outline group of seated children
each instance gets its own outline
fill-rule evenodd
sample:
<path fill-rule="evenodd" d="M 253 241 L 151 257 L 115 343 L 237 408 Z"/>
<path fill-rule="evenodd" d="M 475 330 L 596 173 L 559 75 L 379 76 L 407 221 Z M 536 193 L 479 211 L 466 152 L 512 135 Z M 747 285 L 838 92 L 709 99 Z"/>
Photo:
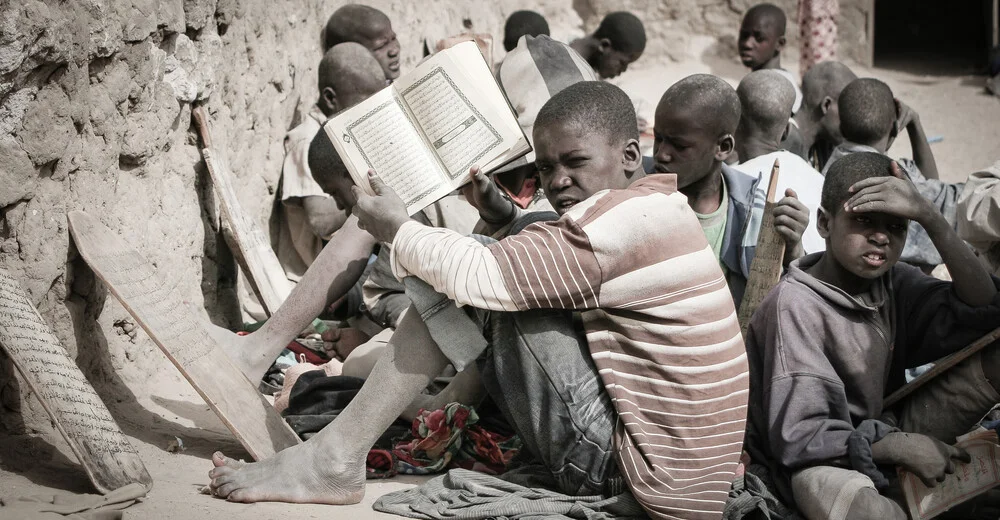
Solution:
<path fill-rule="evenodd" d="M 494 487 L 459 473 L 382 499 L 375 507 L 423 518 L 460 517 L 472 503 L 482 517 L 564 513 L 698 519 L 743 518 L 746 504 L 733 482 L 738 475 L 757 477 L 776 500 L 751 502 L 778 518 L 796 511 L 807 519 L 907 519 L 894 468 L 902 468 L 933 487 L 969 457 L 952 444 L 1000 402 L 1000 348 L 989 346 L 889 408 L 884 397 L 904 385 L 906 370 L 950 355 L 1000 324 L 1000 227 L 1000 164 L 971 176 L 967 185 L 941 182 L 918 116 L 877 79 L 858 78 L 840 62 L 822 62 L 805 72 L 801 86 L 780 68 L 786 15 L 772 4 L 750 8 L 740 28 L 739 56 L 751 70 L 735 89 L 716 75 L 694 74 L 668 87 L 655 109 L 653 156 L 641 156 L 634 105 L 620 88 L 598 79 L 617 76 L 642 53 L 646 41 L 638 17 L 612 12 L 594 33 L 568 45 L 550 39 L 544 17 L 529 11 L 516 11 L 505 26 L 506 56 L 495 73 L 534 149 L 529 156 L 489 176 L 474 167 L 469 185 L 411 218 L 397 195 L 369 171 L 373 196 L 355 187 L 322 122 L 373 93 L 399 75 L 399 45 L 385 15 L 364 5 L 339 8 L 327 25 L 316 108 L 287 138 L 282 187 L 283 209 L 328 246 L 291 241 L 305 263 L 296 264 L 301 282 L 263 328 L 242 340 L 234 360 L 254 380 L 283 346 L 277 327 L 304 330 L 319 311 L 358 285 L 364 294 L 361 314 L 386 332 L 355 349 L 343 348 L 341 371 L 367 379 L 349 405 L 308 441 L 252 465 L 216 454 L 210 474 L 213 493 L 234 501 L 356 503 L 363 497 L 367 452 L 394 420 L 457 401 L 476 406 L 486 395 L 522 442 L 525 462 Z M 778 161 L 780 196 L 773 206 L 774 228 L 784 242 L 784 275 L 753 315 L 744 339 L 737 319 L 762 225 L 768 172 Z M 893 161 L 886 153 L 902 128 L 909 132 L 915 161 Z M 458 373 L 437 396 L 421 393 L 450 366 Z M 953 281 L 942 281 L 921 271 L 944 264 Z"/>

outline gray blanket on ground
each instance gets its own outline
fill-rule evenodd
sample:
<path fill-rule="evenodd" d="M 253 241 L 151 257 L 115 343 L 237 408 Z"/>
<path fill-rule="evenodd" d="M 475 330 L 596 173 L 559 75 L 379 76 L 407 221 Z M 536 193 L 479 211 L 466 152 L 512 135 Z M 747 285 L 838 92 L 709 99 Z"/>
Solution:
<path fill-rule="evenodd" d="M 498 477 L 461 469 L 454 469 L 417 487 L 384 495 L 372 506 L 378 511 L 413 518 L 429 520 L 478 520 L 491 518 L 517 520 L 557 519 L 608 520 L 645 519 L 647 514 L 628 492 L 608 498 L 600 496 L 569 496 L 542 488 L 532 488 L 509 482 Z"/>

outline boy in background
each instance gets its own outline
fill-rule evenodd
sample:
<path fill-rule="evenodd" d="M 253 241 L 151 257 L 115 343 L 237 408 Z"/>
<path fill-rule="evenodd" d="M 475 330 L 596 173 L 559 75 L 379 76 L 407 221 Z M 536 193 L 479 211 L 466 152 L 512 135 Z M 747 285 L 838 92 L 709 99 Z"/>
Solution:
<path fill-rule="evenodd" d="M 328 20 L 324 30 L 324 51 L 344 42 L 353 42 L 361 44 L 373 54 L 383 69 L 386 83 L 390 83 L 400 76 L 400 45 L 389 19 L 386 15 L 377 9 L 362 4 L 348 4 L 336 10 Z"/>
<path fill-rule="evenodd" d="M 545 18 L 540 14 L 534 11 L 528 10 L 520 10 L 512 13 L 506 21 L 504 29 L 504 39 L 503 44 L 506 52 L 511 52 L 517 45 L 521 37 L 526 35 L 536 37 L 540 35 L 550 36 L 550 32 L 548 24 Z"/>
<path fill-rule="evenodd" d="M 607 14 L 594 33 L 571 42 L 570 46 L 586 60 L 602 79 L 614 78 L 623 73 L 629 65 L 639 59 L 646 45 L 646 38 L 643 24 L 636 16 L 628 12 L 620 11 Z"/>
<path fill-rule="evenodd" d="M 738 37 L 738 51 L 742 63 L 752 71 L 767 69 L 776 70 L 789 81 L 795 90 L 795 98 L 790 116 L 798 111 L 802 103 L 802 94 L 796 77 L 781 67 L 781 53 L 786 43 L 786 15 L 780 8 L 772 4 L 764 3 L 751 7 L 745 14 L 740 27 Z"/>

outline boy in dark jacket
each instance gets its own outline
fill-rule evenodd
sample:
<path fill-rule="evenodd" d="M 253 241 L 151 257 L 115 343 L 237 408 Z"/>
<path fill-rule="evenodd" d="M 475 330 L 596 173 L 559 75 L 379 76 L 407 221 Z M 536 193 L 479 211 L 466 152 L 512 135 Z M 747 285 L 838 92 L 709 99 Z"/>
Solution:
<path fill-rule="evenodd" d="M 968 462 L 968 454 L 950 446 L 1000 400 L 1000 349 L 994 344 L 926 385 L 889 411 L 882 408 L 884 397 L 904 383 L 904 370 L 951 354 L 1000 324 L 1000 280 L 990 277 L 944 219 L 916 189 L 892 160 L 878 153 L 860 152 L 843 157 L 831 167 L 824 184 L 817 228 L 827 243 L 827 251 L 798 259 L 753 316 L 746 339 L 751 371 L 749 424 L 746 445 L 754 463 L 766 464 L 782 500 L 796 505 L 807 519 L 907 519 L 900 504 L 886 497 L 893 489 L 881 468 L 900 466 L 932 486 L 954 471 L 956 462 Z M 949 283 L 926 276 L 916 268 L 898 263 L 911 219 L 922 225 L 941 253 L 954 281 Z"/>

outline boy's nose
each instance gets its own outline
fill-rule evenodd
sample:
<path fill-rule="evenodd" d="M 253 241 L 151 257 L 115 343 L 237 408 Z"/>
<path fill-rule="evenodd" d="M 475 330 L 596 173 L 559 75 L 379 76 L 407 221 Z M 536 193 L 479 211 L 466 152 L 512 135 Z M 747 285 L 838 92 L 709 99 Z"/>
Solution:
<path fill-rule="evenodd" d="M 883 246 L 887 245 L 889 242 L 889 235 L 887 231 L 883 230 L 874 230 L 869 236 L 869 241 L 876 245 Z"/>

